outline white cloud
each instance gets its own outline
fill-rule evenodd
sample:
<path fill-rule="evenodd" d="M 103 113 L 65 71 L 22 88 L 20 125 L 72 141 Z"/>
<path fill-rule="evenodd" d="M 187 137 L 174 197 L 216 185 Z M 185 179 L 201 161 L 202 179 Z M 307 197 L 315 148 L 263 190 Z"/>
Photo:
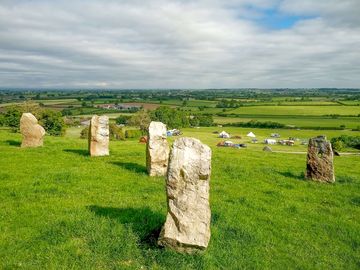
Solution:
<path fill-rule="evenodd" d="M 354 15 L 359 8 L 358 1 L 344 0 L 342 6 L 335 1 L 256 0 L 226 1 L 205 0 L 195 1 L 167 1 L 163 0 L 145 1 L 44 1 L 13 1 L 0 2 L 0 79 L 2 86 L 25 87 L 81 87 L 138 88 L 283 87 L 359 87 L 360 41 L 359 18 Z M 277 9 L 284 14 L 313 17 L 301 20 L 288 29 L 273 29 L 257 24 L 253 18 L 257 18 L 269 8 Z"/>

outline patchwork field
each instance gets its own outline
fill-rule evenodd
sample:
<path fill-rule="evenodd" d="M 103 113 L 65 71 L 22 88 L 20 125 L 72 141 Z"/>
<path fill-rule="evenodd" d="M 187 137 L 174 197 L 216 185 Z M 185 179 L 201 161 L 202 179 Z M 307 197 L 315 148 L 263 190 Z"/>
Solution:
<path fill-rule="evenodd" d="M 225 112 L 229 114 L 235 113 L 233 114 L 240 114 L 263 115 L 298 115 L 296 116 L 303 115 L 331 115 L 335 114 L 342 115 L 356 115 L 360 114 L 360 106 L 312 106 L 307 106 L 246 106 L 242 107 L 232 110 Z"/>
<path fill-rule="evenodd" d="M 244 138 L 233 141 L 248 143 L 248 149 L 219 148 L 215 146 L 220 139 L 212 132 L 220 128 L 183 129 L 184 135 L 199 138 L 213 149 L 211 186 L 212 236 L 208 250 L 201 255 L 182 255 L 156 247 L 156 240 L 166 214 L 166 201 L 163 178 L 149 178 L 145 170 L 145 146 L 136 140 L 110 142 L 110 157 L 90 158 L 87 153 L 87 141 L 78 139 L 79 129 L 71 127 L 65 137 L 45 137 L 45 147 L 34 149 L 20 149 L 21 136 L 5 130 L 0 130 L 0 229 L 0 269 L 265 269 L 358 269 L 360 258 L 360 197 L 359 156 L 345 156 L 335 157 L 336 183 L 331 185 L 304 181 L 305 154 L 268 153 L 262 151 L 263 144 L 251 144 L 245 136 L 251 129 L 261 140 L 276 131 L 284 138 L 290 136 L 302 138 L 318 135 L 318 131 L 225 128 L 233 135 L 239 135 Z M 298 144 L 293 147 L 275 146 L 275 150 L 294 152 L 305 151 L 306 147 Z M 345 134 L 359 135 L 359 132 L 345 131 L 323 131 L 329 137 Z"/>
<path fill-rule="evenodd" d="M 271 121 L 283 124 L 288 125 L 299 127 L 311 127 L 315 128 L 322 127 L 326 127 L 339 128 L 342 124 L 347 128 L 356 128 L 360 126 L 360 117 L 336 117 L 338 118 L 324 117 L 312 116 L 304 117 L 296 117 L 280 116 L 280 115 L 265 117 L 263 116 L 249 115 L 242 117 L 226 117 L 214 116 L 214 122 L 218 124 L 224 124 L 242 122 L 248 122 L 252 120 L 256 120 L 262 122 Z"/>

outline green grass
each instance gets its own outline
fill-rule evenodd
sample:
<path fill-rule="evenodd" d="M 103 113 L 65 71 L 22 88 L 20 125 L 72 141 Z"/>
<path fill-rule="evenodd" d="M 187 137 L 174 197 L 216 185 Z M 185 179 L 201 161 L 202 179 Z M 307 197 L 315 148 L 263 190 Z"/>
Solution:
<path fill-rule="evenodd" d="M 358 269 L 360 265 L 360 238 L 359 231 L 360 201 L 359 156 L 343 156 L 335 158 L 337 183 L 330 185 L 304 181 L 305 155 L 266 153 L 261 151 L 262 145 L 249 145 L 248 149 L 215 148 L 215 143 L 220 140 L 211 132 L 218 128 L 184 129 L 185 135 L 199 138 L 213 148 L 211 187 L 212 233 L 210 244 L 206 252 L 200 255 L 183 255 L 159 248 L 155 243 L 160 228 L 165 221 L 166 202 L 163 178 L 149 178 L 145 171 L 145 146 L 136 141 L 110 142 L 110 157 L 90 158 L 86 153 L 87 142 L 78 138 L 74 130 L 64 138 L 45 137 L 45 147 L 34 149 L 20 149 L 20 135 L 0 129 L 0 269 L 322 269 Z M 319 133 L 315 131 L 280 130 L 282 136 L 312 136 Z M 260 138 L 268 136 L 274 130 L 252 129 Z M 231 128 L 226 130 L 234 134 L 245 135 L 249 129 Z M 344 134 L 348 131 L 330 131 L 325 133 L 330 137 Z M 294 148 L 288 147 L 281 148 L 290 150 L 306 148 L 297 144 Z"/>
<path fill-rule="evenodd" d="M 78 103 L 78 104 L 82 103 L 75 99 L 54 99 L 50 100 L 32 100 L 35 102 L 39 103 L 43 103 L 45 105 L 60 105 L 58 104 L 65 105 L 73 105 Z"/>
<path fill-rule="evenodd" d="M 315 116 L 305 117 L 307 116 L 297 117 L 279 116 L 275 116 L 265 117 L 253 115 L 254 116 L 240 117 L 224 117 L 214 116 L 214 122 L 218 124 L 223 124 L 241 122 L 248 122 L 252 120 L 256 120 L 261 122 L 270 121 L 281 123 L 287 125 L 291 125 L 299 127 L 311 127 L 315 128 L 320 127 L 340 127 L 340 125 L 345 125 L 346 128 L 357 128 L 360 124 L 360 117 L 340 117 L 336 118 Z"/>
<path fill-rule="evenodd" d="M 360 106 L 360 100 L 351 100 L 345 101 L 341 100 L 340 102 L 343 104 L 347 105 Z"/>
<path fill-rule="evenodd" d="M 356 115 L 360 114 L 360 106 L 243 106 L 245 107 L 240 107 L 236 109 L 225 112 L 228 114 L 234 113 L 235 114 L 268 115 L 295 115 L 299 116 L 304 115 L 329 115 L 333 114 L 344 115 Z"/>

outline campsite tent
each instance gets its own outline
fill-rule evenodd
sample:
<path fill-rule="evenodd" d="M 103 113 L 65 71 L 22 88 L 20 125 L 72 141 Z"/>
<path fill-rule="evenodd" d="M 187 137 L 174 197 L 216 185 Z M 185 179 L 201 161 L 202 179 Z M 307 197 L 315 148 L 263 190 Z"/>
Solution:
<path fill-rule="evenodd" d="M 230 138 L 230 135 L 224 131 L 222 131 L 219 135 L 220 138 Z"/>
<path fill-rule="evenodd" d="M 266 144 L 275 145 L 277 141 L 274 139 L 270 139 L 268 138 L 264 140 L 265 145 Z"/>
<path fill-rule="evenodd" d="M 173 129 L 171 130 L 167 130 L 167 134 L 168 138 L 170 136 L 177 136 L 181 135 L 181 131 L 177 129 Z"/>
<path fill-rule="evenodd" d="M 139 140 L 140 143 L 147 143 L 147 136 L 142 136 Z"/>
<path fill-rule="evenodd" d="M 247 137 L 255 138 L 256 137 L 254 133 L 253 132 L 249 132 L 247 135 Z"/>

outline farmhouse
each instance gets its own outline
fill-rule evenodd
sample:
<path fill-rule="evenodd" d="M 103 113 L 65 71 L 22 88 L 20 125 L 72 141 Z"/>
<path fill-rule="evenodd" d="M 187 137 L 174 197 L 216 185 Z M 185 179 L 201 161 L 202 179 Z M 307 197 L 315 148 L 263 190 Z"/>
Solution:
<path fill-rule="evenodd" d="M 95 107 L 105 109 L 122 110 L 137 109 L 141 109 L 141 106 L 132 104 L 131 105 L 127 104 L 100 104 Z"/>

